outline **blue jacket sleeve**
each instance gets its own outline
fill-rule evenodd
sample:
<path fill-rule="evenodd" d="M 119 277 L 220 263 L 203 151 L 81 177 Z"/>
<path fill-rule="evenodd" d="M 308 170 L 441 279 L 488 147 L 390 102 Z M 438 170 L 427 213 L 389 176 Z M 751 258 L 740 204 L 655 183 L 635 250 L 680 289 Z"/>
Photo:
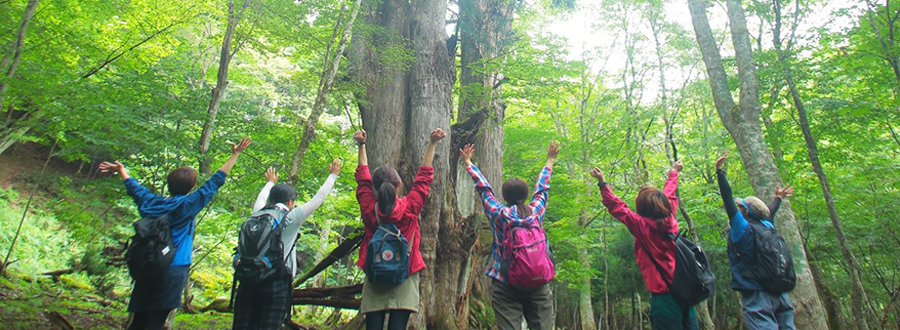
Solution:
<path fill-rule="evenodd" d="M 184 214 L 190 214 L 195 215 L 201 211 L 212 199 L 214 197 L 218 190 L 225 182 L 227 174 L 221 171 L 217 171 L 211 178 L 206 181 L 201 188 L 187 196 L 184 206 Z M 175 219 L 169 224 L 173 227 L 179 227 L 185 224 L 183 222 L 193 220 L 193 215 L 182 219 Z"/>
<path fill-rule="evenodd" d="M 135 203 L 138 208 L 139 208 L 147 201 L 157 196 L 148 189 L 140 184 L 135 178 L 129 178 L 123 181 L 126 188 L 127 193 L 131 196 Z"/>

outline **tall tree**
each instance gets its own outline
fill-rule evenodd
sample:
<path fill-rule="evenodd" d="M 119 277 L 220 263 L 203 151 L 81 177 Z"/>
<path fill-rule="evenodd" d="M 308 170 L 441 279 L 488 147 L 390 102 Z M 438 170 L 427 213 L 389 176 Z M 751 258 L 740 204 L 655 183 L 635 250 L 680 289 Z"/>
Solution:
<path fill-rule="evenodd" d="M 299 179 L 298 175 L 306 152 L 311 142 L 315 138 L 318 121 L 323 113 L 334 84 L 339 67 L 353 30 L 354 25 L 362 4 L 362 0 L 355 0 L 346 22 L 343 22 L 343 9 L 341 16 L 335 24 L 332 36 L 326 48 L 323 58 L 323 64 L 316 96 L 312 110 L 306 121 L 298 148 L 294 154 L 289 173 L 292 184 L 296 185 Z M 338 38 L 338 32 L 342 30 L 336 49 L 333 44 Z"/>
<path fill-rule="evenodd" d="M 244 15 L 252 0 L 245 0 L 240 8 L 235 8 L 234 0 L 229 0 L 228 11 L 228 20 L 222 44 L 217 75 L 217 81 L 215 87 L 212 89 L 210 102 L 207 111 L 207 116 L 201 134 L 199 142 L 200 164 L 199 168 L 200 173 L 207 174 L 210 170 L 210 159 L 207 154 L 213 128 L 215 124 L 221 101 L 224 97 L 226 88 L 229 83 L 228 76 L 229 65 L 233 57 L 240 49 L 244 42 L 239 42 L 236 46 L 232 48 L 233 39 L 239 23 Z"/>
<path fill-rule="evenodd" d="M 742 162 L 748 173 L 756 195 L 768 200 L 773 198 L 774 187 L 782 182 L 772 155 L 763 136 L 760 125 L 759 87 L 756 72 L 756 64 L 752 52 L 750 39 L 743 7 L 740 0 L 727 0 L 726 2 L 740 85 L 740 103 L 735 103 L 728 85 L 728 77 L 706 14 L 707 3 L 701 0 L 689 0 L 688 3 L 695 33 L 703 58 L 717 111 L 721 120 L 740 151 Z M 789 202 L 785 202 L 778 215 L 777 226 L 789 245 L 797 265 L 796 269 L 798 280 L 797 287 L 792 293 L 795 310 L 795 320 L 798 328 L 809 329 L 827 329 L 825 312 L 817 292 L 802 243 L 798 226 Z"/>
<path fill-rule="evenodd" d="M 810 164 L 819 181 L 829 216 L 836 235 L 847 273 L 850 278 L 851 286 L 851 309 L 855 317 L 853 318 L 856 329 L 863 330 L 869 329 L 868 321 L 873 318 L 874 314 L 870 308 L 867 295 L 862 280 L 863 274 L 862 267 L 848 243 L 827 176 L 820 160 L 817 143 L 811 132 L 805 105 L 793 77 L 792 66 L 790 62 L 795 38 L 795 34 L 801 12 L 800 7 L 800 1 L 795 1 L 794 17 L 787 40 L 787 44 L 783 46 L 782 31 L 782 0 L 773 0 L 772 4 L 774 16 L 773 29 L 773 42 L 777 57 L 778 65 L 781 69 L 790 93 L 790 98 L 797 112 L 800 126 L 806 145 Z"/>
<path fill-rule="evenodd" d="M 453 58 L 448 50 L 445 24 L 446 0 L 384 0 L 365 10 L 364 22 L 377 26 L 364 35 L 358 35 L 351 40 L 350 56 L 356 80 L 363 84 L 365 91 L 357 96 L 364 127 L 369 134 L 369 161 L 373 167 L 389 165 L 396 167 L 406 183 L 410 182 L 423 155 L 428 134 L 433 129 L 439 127 L 449 131 L 452 103 L 452 90 L 455 73 Z M 420 215 L 421 253 L 427 266 L 420 274 L 420 312 L 410 321 L 413 329 L 457 329 L 468 321 L 459 317 L 461 309 L 466 309 L 466 284 L 459 281 L 469 250 L 474 240 L 471 227 L 457 210 L 454 186 L 456 173 L 450 173 L 450 142 L 439 142 L 434 163 L 435 173 L 428 201 Z M 396 58 L 399 52 L 401 61 L 390 63 L 384 60 Z M 404 55 L 412 55 L 411 63 L 406 62 Z"/>
<path fill-rule="evenodd" d="M 3 70 L 4 76 L 0 81 L 0 115 L 9 112 L 6 116 L 7 118 L 0 127 L 0 155 L 13 144 L 17 135 L 23 134 L 28 131 L 28 126 L 18 127 L 14 127 L 12 119 L 13 109 L 6 109 L 4 101 L 9 82 L 13 80 L 25 48 L 25 40 L 29 23 L 34 15 L 39 2 L 39 0 L 29 0 L 23 13 L 19 23 L 15 41 L 10 49 L 0 61 L 0 70 Z"/>

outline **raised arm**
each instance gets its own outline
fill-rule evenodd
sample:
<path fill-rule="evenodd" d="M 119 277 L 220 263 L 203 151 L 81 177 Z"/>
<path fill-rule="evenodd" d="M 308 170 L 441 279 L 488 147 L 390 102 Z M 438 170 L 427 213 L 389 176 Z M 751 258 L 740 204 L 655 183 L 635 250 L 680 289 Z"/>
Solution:
<path fill-rule="evenodd" d="M 547 153 L 547 160 L 544 167 L 539 175 L 538 180 L 535 186 L 535 190 L 530 205 L 532 208 L 532 213 L 536 215 L 538 220 L 542 223 L 543 217 L 547 204 L 550 187 L 550 181 L 553 167 L 560 151 L 559 143 L 555 141 L 551 141 Z"/>
<path fill-rule="evenodd" d="M 772 205 L 768 208 L 771 210 L 769 219 L 768 220 L 774 224 L 774 220 L 777 212 L 778 211 L 783 200 L 793 195 L 794 189 L 791 185 L 787 185 L 783 187 L 780 184 L 776 186 L 775 193 L 775 198 Z"/>
<path fill-rule="evenodd" d="M 339 159 L 334 159 L 332 163 L 329 167 L 329 175 L 317 192 L 310 200 L 294 209 L 291 213 L 297 212 L 301 212 L 303 219 L 309 217 L 324 201 L 333 188 L 335 182 L 342 168 L 342 164 Z"/>
<path fill-rule="evenodd" d="M 446 137 L 446 133 L 440 128 L 437 128 L 430 133 L 429 142 L 426 149 L 421 166 L 426 167 L 432 167 L 433 160 L 436 146 L 437 142 Z"/>
<path fill-rule="evenodd" d="M 359 130 L 354 133 L 353 138 L 357 142 L 358 146 L 358 166 L 368 166 L 366 148 L 365 144 L 367 139 L 366 130 Z"/>
<path fill-rule="evenodd" d="M 490 221 L 493 221 L 498 218 L 502 210 L 503 206 L 496 198 L 488 181 L 476 166 L 471 162 L 471 158 L 474 153 L 474 144 L 467 144 L 464 148 L 459 150 L 461 155 L 462 160 L 468 172 L 474 181 L 475 187 L 481 196 L 482 202 L 485 212 L 488 216 Z"/>
<path fill-rule="evenodd" d="M 607 184 L 604 174 L 599 168 L 593 168 L 590 173 L 592 177 L 596 178 L 601 192 L 603 204 L 614 218 L 624 223 L 633 233 L 637 229 L 635 221 L 636 218 L 634 212 L 630 210 L 624 202 L 615 195 Z"/>
<path fill-rule="evenodd" d="M 265 207 L 267 202 L 270 191 L 277 181 L 278 177 L 277 173 L 274 168 L 271 167 L 267 169 L 265 174 L 267 181 L 266 183 L 258 195 L 256 200 L 254 203 L 252 212 L 256 212 L 260 210 Z"/>
<path fill-rule="evenodd" d="M 130 176 L 129 175 L 127 170 L 124 165 L 117 161 L 113 162 L 115 163 L 105 162 L 101 163 L 98 168 L 101 173 L 117 173 L 123 181 L 126 187 L 126 191 L 132 198 L 139 208 L 143 203 L 145 201 L 151 198 L 155 195 Z"/>
<path fill-rule="evenodd" d="M 232 155 L 228 159 L 218 170 L 226 174 L 228 174 L 235 164 L 237 159 L 240 155 L 251 143 L 251 139 L 248 137 L 242 139 L 240 143 L 236 145 L 232 143 Z"/>
<path fill-rule="evenodd" d="M 727 179 L 726 173 L 723 166 L 729 152 L 727 152 L 719 158 L 716 163 L 716 167 L 717 179 L 723 201 L 730 223 L 731 239 L 736 242 L 741 239 L 749 226 L 748 222 L 738 210 L 734 200 L 732 191 Z"/>
<path fill-rule="evenodd" d="M 679 202 L 678 198 L 676 194 L 678 186 L 678 181 L 680 173 L 683 169 L 683 165 L 681 161 L 678 161 L 673 164 L 671 169 L 668 174 L 668 178 L 665 185 L 663 190 L 664 194 L 672 205 L 672 209 L 673 213 L 677 210 Z"/>

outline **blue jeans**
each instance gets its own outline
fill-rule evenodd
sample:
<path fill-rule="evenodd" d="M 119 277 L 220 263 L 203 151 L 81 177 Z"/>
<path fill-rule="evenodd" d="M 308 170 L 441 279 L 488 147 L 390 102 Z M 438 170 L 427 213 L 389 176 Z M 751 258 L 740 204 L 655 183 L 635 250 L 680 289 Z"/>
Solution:
<path fill-rule="evenodd" d="M 792 305 L 788 297 L 787 293 L 775 294 L 764 291 L 744 291 L 742 294 L 742 313 L 747 327 L 751 330 L 764 329 L 795 330 Z"/>

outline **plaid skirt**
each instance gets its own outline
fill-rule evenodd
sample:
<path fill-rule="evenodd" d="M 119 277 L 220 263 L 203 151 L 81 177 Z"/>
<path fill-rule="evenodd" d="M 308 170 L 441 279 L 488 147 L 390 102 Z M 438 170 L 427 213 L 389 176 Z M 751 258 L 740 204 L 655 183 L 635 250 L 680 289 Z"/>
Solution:
<path fill-rule="evenodd" d="M 419 303 L 419 272 L 409 275 L 406 281 L 398 285 L 383 285 L 370 283 L 367 279 L 364 283 L 360 313 L 365 313 L 390 310 L 407 310 L 418 313 Z"/>
<path fill-rule="evenodd" d="M 245 329 L 263 330 L 265 329 L 276 330 L 280 329 L 291 308 L 292 285 L 290 277 L 280 278 L 254 285 L 240 284 L 235 299 L 232 330 Z"/>

